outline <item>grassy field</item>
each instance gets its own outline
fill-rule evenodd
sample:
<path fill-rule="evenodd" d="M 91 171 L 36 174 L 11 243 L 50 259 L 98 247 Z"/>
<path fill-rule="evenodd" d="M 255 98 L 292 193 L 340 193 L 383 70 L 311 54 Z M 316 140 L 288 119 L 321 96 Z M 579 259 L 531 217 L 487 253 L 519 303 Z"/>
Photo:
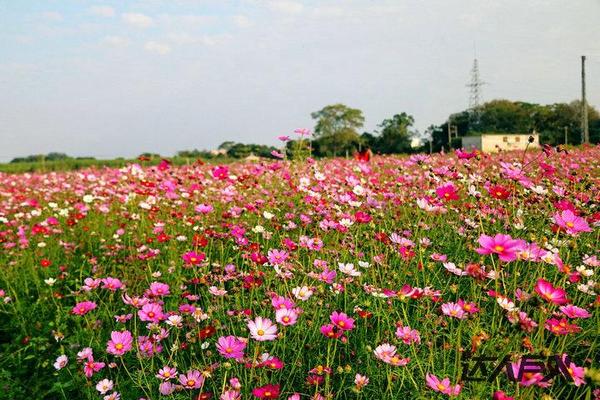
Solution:
<path fill-rule="evenodd" d="M 550 150 L 489 155 L 461 152 L 434 156 L 376 157 L 369 163 L 341 159 L 248 163 L 142 166 L 118 161 L 105 167 L 53 173 L 68 166 L 45 166 L 46 173 L 0 174 L 0 399 L 443 399 L 600 399 L 598 282 L 600 223 L 600 147 L 564 151 Z M 526 355 L 542 355 L 544 368 L 526 363 Z M 497 357 L 478 370 L 473 357 Z M 487 379 L 472 381 L 470 375 Z"/>

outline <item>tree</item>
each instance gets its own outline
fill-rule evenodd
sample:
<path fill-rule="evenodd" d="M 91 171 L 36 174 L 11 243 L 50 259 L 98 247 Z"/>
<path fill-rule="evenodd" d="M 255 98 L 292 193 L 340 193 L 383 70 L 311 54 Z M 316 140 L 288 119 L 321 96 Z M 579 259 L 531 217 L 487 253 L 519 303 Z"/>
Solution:
<path fill-rule="evenodd" d="M 362 111 L 348 107 L 342 104 L 335 104 L 329 105 L 318 111 L 311 114 L 311 117 L 317 121 L 315 128 L 315 135 L 318 148 L 323 155 L 336 155 L 340 152 L 351 150 L 361 141 L 357 131 L 363 126 L 364 120 Z"/>
<path fill-rule="evenodd" d="M 406 153 L 411 151 L 411 139 L 412 133 L 408 130 L 414 123 L 414 118 L 404 112 L 397 114 L 390 119 L 385 119 L 382 123 L 378 125 L 381 129 L 380 135 L 377 139 L 374 150 L 382 154 Z"/>

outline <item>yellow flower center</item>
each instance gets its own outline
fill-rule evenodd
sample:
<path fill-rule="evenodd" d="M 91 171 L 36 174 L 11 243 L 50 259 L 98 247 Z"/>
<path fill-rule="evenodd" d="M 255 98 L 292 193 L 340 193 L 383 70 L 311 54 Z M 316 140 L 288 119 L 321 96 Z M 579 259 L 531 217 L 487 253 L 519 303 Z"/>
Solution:
<path fill-rule="evenodd" d="M 496 245 L 494 248 L 495 251 L 500 252 L 504 251 L 504 247 L 500 245 Z"/>
<path fill-rule="evenodd" d="M 257 331 L 257 335 L 261 336 L 264 335 L 265 331 L 264 333 L 264 330 L 260 329 L 258 330 Z"/>
<path fill-rule="evenodd" d="M 446 389 L 446 386 L 440 383 L 438 383 L 437 386 L 438 390 L 442 391 Z"/>
<path fill-rule="evenodd" d="M 123 344 L 119 343 L 118 342 L 115 346 L 116 349 L 119 350 L 123 349 L 124 345 L 123 347 Z"/>

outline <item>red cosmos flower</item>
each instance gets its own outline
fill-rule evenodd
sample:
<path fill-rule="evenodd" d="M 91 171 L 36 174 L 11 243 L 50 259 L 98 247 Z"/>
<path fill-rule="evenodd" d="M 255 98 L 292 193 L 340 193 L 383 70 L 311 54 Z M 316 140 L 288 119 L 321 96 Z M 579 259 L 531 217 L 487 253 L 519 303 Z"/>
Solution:
<path fill-rule="evenodd" d="M 545 324 L 545 328 L 551 332 L 556 335 L 566 335 L 572 333 L 576 333 L 582 330 L 578 325 L 569 323 L 566 318 L 562 318 L 559 320 L 555 318 L 552 318 L 547 320 Z"/>
<path fill-rule="evenodd" d="M 361 223 L 369 223 L 372 219 L 372 217 L 368 214 L 364 212 L 360 211 L 359 211 L 355 213 L 354 218 L 356 222 Z"/>
<path fill-rule="evenodd" d="M 497 199 L 504 200 L 510 197 L 510 191 L 504 187 L 500 185 L 493 185 L 488 189 L 490 196 Z"/>
<path fill-rule="evenodd" d="M 263 386 L 259 387 L 253 389 L 252 392 L 254 396 L 260 399 L 275 399 L 279 397 L 280 391 L 280 384 L 272 385 L 274 384 L 268 384 Z"/>
<path fill-rule="evenodd" d="M 47 259 L 44 259 L 40 260 L 40 265 L 45 268 L 46 268 L 52 265 L 52 261 Z"/>
<path fill-rule="evenodd" d="M 243 283 L 243 287 L 246 289 L 251 289 L 260 287 L 263 283 L 263 280 L 259 277 L 257 277 L 252 274 L 245 277 L 244 276 Z"/>
<path fill-rule="evenodd" d="M 216 333 L 216 329 L 211 325 L 201 329 L 198 333 L 198 337 L 203 340 L 212 336 Z"/>
<path fill-rule="evenodd" d="M 388 244 L 390 243 L 390 240 L 387 234 L 383 232 L 377 232 L 374 237 L 376 238 L 374 239 L 383 243 Z"/>
<path fill-rule="evenodd" d="M 192 237 L 192 242 L 194 246 L 204 247 L 208 245 L 208 239 L 203 235 L 198 234 L 194 234 L 193 239 Z"/>

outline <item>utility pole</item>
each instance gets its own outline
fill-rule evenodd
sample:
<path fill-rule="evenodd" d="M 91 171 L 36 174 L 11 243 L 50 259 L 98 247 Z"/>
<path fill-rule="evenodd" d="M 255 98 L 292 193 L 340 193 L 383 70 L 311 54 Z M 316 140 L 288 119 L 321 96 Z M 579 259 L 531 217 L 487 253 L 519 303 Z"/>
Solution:
<path fill-rule="evenodd" d="M 586 87 L 585 64 L 586 57 L 584 54 L 581 58 L 581 67 L 582 89 L 582 107 L 581 120 L 582 138 L 582 142 L 585 144 L 589 143 L 589 137 L 588 114 L 586 98 Z"/>

